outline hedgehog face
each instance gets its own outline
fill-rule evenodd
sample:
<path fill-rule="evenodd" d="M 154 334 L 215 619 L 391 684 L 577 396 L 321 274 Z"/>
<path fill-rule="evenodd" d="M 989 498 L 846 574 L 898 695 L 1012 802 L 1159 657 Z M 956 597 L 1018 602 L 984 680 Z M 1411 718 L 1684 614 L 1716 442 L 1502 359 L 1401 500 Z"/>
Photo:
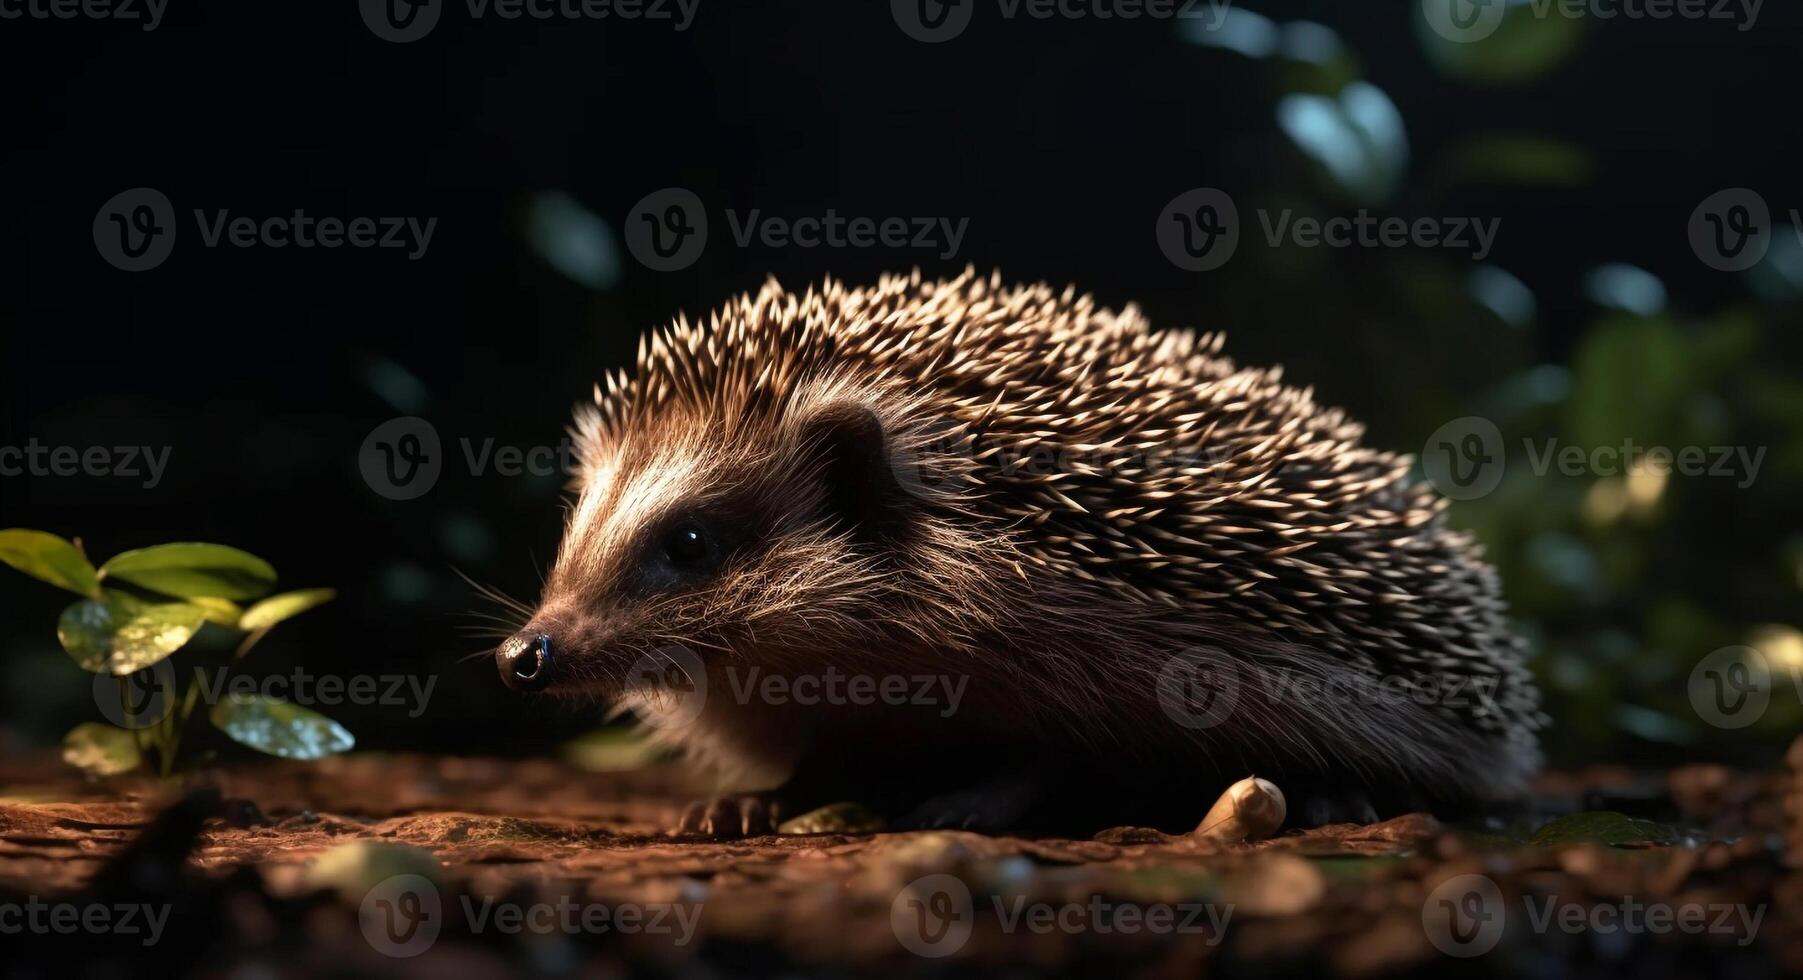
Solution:
<path fill-rule="evenodd" d="M 835 404 L 796 414 L 784 424 L 740 424 L 699 413 L 669 412 L 648 427 L 582 439 L 583 466 L 562 544 L 538 609 L 524 629 L 496 654 L 503 680 L 518 689 L 610 697 L 670 673 L 723 662 L 756 663 L 771 669 L 789 660 L 818 666 L 818 650 L 844 644 L 872 629 L 870 607 L 888 548 L 883 538 L 901 515 L 884 454 L 883 426 L 872 413 L 855 405 Z"/>

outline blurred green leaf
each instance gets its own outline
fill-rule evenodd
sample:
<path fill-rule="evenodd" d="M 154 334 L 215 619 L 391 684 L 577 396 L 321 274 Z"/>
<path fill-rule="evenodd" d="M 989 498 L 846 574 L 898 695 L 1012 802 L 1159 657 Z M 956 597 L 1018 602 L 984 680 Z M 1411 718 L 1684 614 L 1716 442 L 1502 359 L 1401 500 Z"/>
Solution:
<path fill-rule="evenodd" d="M 316 759 L 345 752 L 352 748 L 355 740 L 349 732 L 333 720 L 305 708 L 272 698 L 254 695 L 232 695 L 214 706 L 209 713 L 210 722 L 236 742 L 264 753 L 290 759 Z"/>
<path fill-rule="evenodd" d="M 293 591 L 264 599 L 246 609 L 237 624 L 239 628 L 248 631 L 266 630 L 278 623 L 331 600 L 336 596 L 335 590 L 326 588 Z"/>
<path fill-rule="evenodd" d="M 1342 190 L 1364 203 L 1382 203 L 1394 195 L 1408 164 L 1408 143 L 1400 112 L 1384 91 L 1366 82 L 1353 82 L 1342 88 L 1336 97 L 1312 94 L 1291 94 L 1280 100 L 1276 108 L 1279 126 L 1302 151 L 1315 160 Z"/>
<path fill-rule="evenodd" d="M 0 530 L 0 561 L 28 575 L 84 596 L 97 596 L 100 590 L 97 572 L 75 544 L 57 536 L 43 531 L 26 529 Z"/>
<path fill-rule="evenodd" d="M 275 586 L 276 571 L 264 560 L 238 549 L 215 544 L 186 542 L 161 545 L 121 553 L 105 563 L 100 570 L 102 577 L 116 577 L 151 590 L 178 597 L 212 597 L 233 600 L 253 599 L 267 594 Z"/>
<path fill-rule="evenodd" d="M 1565 16 L 1556 3 L 1542 17 L 1532 3 L 1502 3 L 1502 17 L 1494 28 L 1480 27 L 1468 34 L 1455 31 L 1445 34 L 1429 21 L 1421 4 L 1412 4 L 1417 38 L 1427 58 L 1447 76 L 1467 81 L 1500 86 L 1524 84 L 1548 74 L 1575 53 L 1586 29 L 1582 18 Z"/>
<path fill-rule="evenodd" d="M 202 609 L 205 615 L 206 621 L 232 628 L 237 628 L 244 609 L 231 601 L 214 597 L 196 596 L 188 598 L 188 602 Z"/>
<path fill-rule="evenodd" d="M 1559 140 L 1534 136 L 1493 135 L 1480 137 L 1466 142 L 1452 151 L 1448 168 L 1452 180 L 1462 184 L 1496 184 L 1531 187 L 1569 188 L 1588 184 L 1594 176 L 1595 160 L 1587 149 Z"/>
<path fill-rule="evenodd" d="M 1613 315 L 1598 324 L 1586 335 L 1573 356 L 1573 392 L 1569 403 L 1567 424 L 1573 439 L 1583 447 L 1619 446 L 1630 437 L 1644 447 L 1660 437 L 1678 407 L 1688 384 L 1686 344 L 1676 328 L 1666 320 Z"/>
<path fill-rule="evenodd" d="M 654 762 L 666 753 L 666 749 L 634 728 L 609 727 L 585 734 L 569 741 L 563 748 L 562 755 L 566 763 L 591 772 L 616 772 L 639 770 Z"/>
<path fill-rule="evenodd" d="M 312 859 L 305 868 L 304 879 L 310 888 L 333 888 L 354 903 L 360 902 L 371 889 L 393 877 L 401 875 L 418 875 L 436 884 L 442 876 L 438 859 L 429 851 L 411 845 L 369 840 L 357 840 L 334 847 Z"/>
<path fill-rule="evenodd" d="M 141 765 L 142 757 L 133 732 L 100 723 L 91 722 L 82 724 L 68 732 L 64 739 L 62 757 L 66 763 L 96 776 L 106 776 L 132 771 Z"/>
<path fill-rule="evenodd" d="M 1528 840 L 1534 846 L 1552 846 L 1580 843 L 1599 843 L 1614 846 L 1643 843 L 1668 843 L 1676 840 L 1676 835 L 1670 828 L 1656 822 L 1633 818 L 1614 811 L 1589 811 L 1558 818 L 1545 825 Z"/>
<path fill-rule="evenodd" d="M 65 608 L 58 621 L 58 641 L 83 670 L 123 676 L 161 661 L 188 642 L 206 618 L 203 609 L 188 603 L 147 604 L 121 592 L 108 591 L 101 600 L 83 600 Z"/>

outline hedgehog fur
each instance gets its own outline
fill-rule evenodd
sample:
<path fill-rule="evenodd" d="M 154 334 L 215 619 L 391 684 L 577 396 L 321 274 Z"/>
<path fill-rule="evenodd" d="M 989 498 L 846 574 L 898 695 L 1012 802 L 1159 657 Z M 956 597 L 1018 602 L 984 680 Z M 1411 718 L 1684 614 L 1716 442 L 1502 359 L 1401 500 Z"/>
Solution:
<path fill-rule="evenodd" d="M 993 773 L 1046 772 L 1120 796 L 1186 796 L 1201 801 L 1251 771 L 1287 788 L 1334 787 L 1376 804 L 1354 812 L 1448 809 L 1517 795 L 1538 765 L 1539 701 L 1492 572 L 1469 537 L 1446 527 L 1443 499 L 1409 477 L 1411 458 L 1362 445 L 1363 427 L 1266 368 L 1239 367 L 1221 353 L 1221 335 L 1153 329 L 1134 306 L 1113 311 L 1070 289 L 1013 285 L 969 271 L 948 281 L 901 274 L 858 289 L 831 280 L 797 295 L 772 281 L 697 322 L 684 317 L 642 341 L 635 372 L 609 374 L 575 424 L 580 464 L 562 546 L 526 635 L 548 635 L 557 652 L 553 692 L 619 699 L 737 786 L 820 786 L 827 799 L 962 800 L 929 822 L 986 822 L 961 786 L 988 784 Z M 850 675 L 967 678 L 963 705 L 781 703 L 745 694 L 745 671 L 790 677 L 831 669 Z M 641 669 L 676 648 L 707 689 L 697 716 L 659 726 L 674 702 Z M 1047 797 L 1016 793 L 995 822 L 1012 823 Z M 670 534 L 687 538 L 695 569 L 671 559 Z"/>

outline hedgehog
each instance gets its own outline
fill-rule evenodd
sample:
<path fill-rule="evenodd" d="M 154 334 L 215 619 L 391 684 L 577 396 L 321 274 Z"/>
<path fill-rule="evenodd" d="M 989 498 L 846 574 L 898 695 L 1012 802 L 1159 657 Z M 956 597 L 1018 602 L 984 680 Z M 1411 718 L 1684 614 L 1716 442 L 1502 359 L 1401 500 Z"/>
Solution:
<path fill-rule="evenodd" d="M 572 425 L 576 459 L 563 539 L 536 608 L 495 653 L 507 686 L 616 705 L 714 775 L 714 794 L 687 808 L 674 832 L 730 837 L 768 833 L 782 815 L 842 799 L 865 803 L 898 828 L 956 827 L 980 830 L 1194 820 L 1229 782 L 1256 772 L 1289 795 L 1292 826 L 1372 820 L 1421 809 L 1454 814 L 1515 799 L 1539 765 L 1536 733 L 1546 721 L 1493 572 L 1470 537 L 1447 526 L 1444 499 L 1411 475 L 1412 458 L 1363 445 L 1363 427 L 1271 368 L 1240 367 L 1223 354 L 1222 334 L 1153 328 L 1135 305 L 1113 310 L 1072 289 L 1017 285 L 969 269 L 952 279 L 893 274 L 866 288 L 829 279 L 797 295 L 772 280 L 696 322 L 685 316 L 641 339 L 635 371 L 608 372 Z"/>

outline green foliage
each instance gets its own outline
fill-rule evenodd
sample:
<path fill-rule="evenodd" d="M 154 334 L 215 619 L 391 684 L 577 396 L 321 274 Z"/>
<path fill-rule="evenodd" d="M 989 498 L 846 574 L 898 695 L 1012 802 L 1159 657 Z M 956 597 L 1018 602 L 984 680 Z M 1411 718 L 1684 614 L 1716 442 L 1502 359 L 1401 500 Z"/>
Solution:
<path fill-rule="evenodd" d="M 174 543 L 120 553 L 102 566 L 100 574 L 121 579 L 154 591 L 183 598 L 200 596 L 234 600 L 253 599 L 268 593 L 276 581 L 275 570 L 267 562 L 240 550 L 218 545 L 199 543 Z"/>
<path fill-rule="evenodd" d="M 58 620 L 58 637 L 64 648 L 83 670 L 125 676 L 154 665 L 185 645 L 205 622 L 205 610 L 187 603 L 147 603 L 123 592 L 107 590 L 101 599 L 82 600 L 67 607 Z"/>
<path fill-rule="evenodd" d="M 63 759 L 71 765 L 98 776 L 113 775 L 131 771 L 141 766 L 142 758 L 136 737 L 132 731 L 90 721 L 77 726 L 64 737 Z"/>
<path fill-rule="evenodd" d="M 1676 834 L 1668 827 L 1653 821 L 1634 818 L 1612 811 L 1589 811 L 1560 817 L 1544 825 L 1530 838 L 1529 843 L 1538 846 L 1554 846 L 1578 843 L 1598 843 L 1615 846 L 1649 843 L 1670 843 L 1676 840 Z"/>
<path fill-rule="evenodd" d="M 1590 217 L 1547 230 L 1521 202 L 1576 208 L 1621 175 L 1622 162 L 1585 148 L 1583 133 L 1534 131 L 1530 117 L 1492 111 L 1498 89 L 1527 89 L 1550 99 L 1567 90 L 1561 75 L 1609 23 L 1519 4 L 1462 5 L 1481 20 L 1431 23 L 1432 5 L 1409 4 L 1417 51 L 1450 94 L 1446 103 L 1403 89 L 1379 100 L 1357 49 L 1324 22 L 1278 22 L 1235 5 L 1233 31 L 1185 31 L 1185 37 L 1264 83 L 1272 120 L 1260 151 L 1273 165 L 1231 190 L 1243 212 L 1276 207 L 1326 218 L 1369 205 L 1385 213 L 1509 218 L 1493 254 L 1369 248 L 1350 255 L 1293 246 L 1241 250 L 1230 272 L 1207 280 L 1231 329 L 1229 349 L 1248 362 L 1284 362 L 1287 377 L 1319 383 L 1324 402 L 1349 406 L 1383 448 L 1419 453 L 1428 435 L 1452 420 L 1475 415 L 1495 424 L 1503 440 L 1501 483 L 1488 495 L 1451 503 L 1451 523 L 1474 534 L 1500 571 L 1513 623 L 1526 637 L 1553 727 L 1541 741 L 1553 763 L 1723 761 L 1769 766 L 1803 727 L 1803 380 L 1795 369 L 1803 350 L 1803 248 L 1781 218 L 1767 260 L 1744 273 L 1743 301 L 1701 310 L 1654 272 L 1685 282 L 1685 222 L 1691 201 L 1660 216 L 1669 239 L 1628 255 L 1598 254 L 1571 270 L 1536 266 L 1536 245 L 1584 255 L 1589 249 L 1521 239 L 1522 230 L 1591 232 Z M 1712 723 L 1697 706 L 1694 674 L 1714 652 L 1735 646 L 1759 650 L 1769 666 L 1769 704 L 1744 728 Z M 1626 447 L 1700 453 L 1709 472 L 1690 475 L 1619 456 Z M 1445 118 L 1423 128 L 1437 138 L 1410 141 L 1407 113 L 1451 104 L 1462 132 L 1445 133 Z M 1549 449 L 1585 459 L 1573 472 L 1530 457 Z M 1736 295 L 1736 284 L 1723 273 L 1722 293 Z"/>
<path fill-rule="evenodd" d="M 99 597 L 99 578 L 96 571 L 75 544 L 46 532 L 21 529 L 0 530 L 0 560 L 26 574 L 81 595 Z"/>
<path fill-rule="evenodd" d="M 233 694 L 212 708 L 209 717 L 214 726 L 238 742 L 274 756 L 295 759 L 315 759 L 347 751 L 355 743 L 350 733 L 331 719 L 310 710 L 279 700 L 262 696 Z"/>
<path fill-rule="evenodd" d="M 277 575 L 268 562 L 241 550 L 216 544 L 181 542 L 123 552 L 95 569 L 77 542 L 33 529 L 0 530 L 0 560 L 28 575 L 85 597 L 62 610 L 56 630 L 62 647 L 82 670 L 124 678 L 162 665 L 209 624 L 243 634 L 236 656 L 241 658 L 277 624 L 334 598 L 333 589 L 306 589 L 270 596 Z M 154 755 L 159 772 L 168 776 L 177 765 L 182 737 L 200 696 L 198 679 L 163 716 L 132 729 L 85 722 L 66 735 L 63 755 L 66 762 L 94 775 L 103 776 L 136 770 Z M 355 742 L 342 726 L 312 711 L 272 699 L 232 697 L 207 713 L 211 724 L 238 743 L 264 753 L 287 758 L 314 759 L 348 750 Z M 132 711 L 121 680 L 126 717 Z"/>

